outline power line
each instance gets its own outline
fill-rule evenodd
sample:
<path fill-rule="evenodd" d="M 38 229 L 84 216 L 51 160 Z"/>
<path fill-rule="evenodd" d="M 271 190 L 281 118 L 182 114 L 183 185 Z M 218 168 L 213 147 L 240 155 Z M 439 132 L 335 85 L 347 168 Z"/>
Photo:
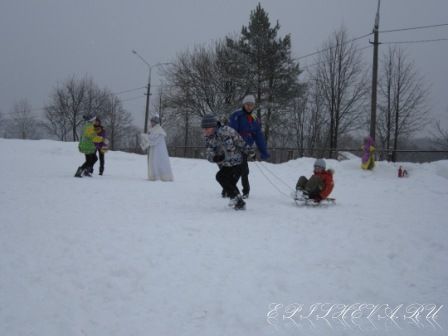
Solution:
<path fill-rule="evenodd" d="M 119 101 L 121 102 L 125 102 L 139 99 L 144 98 L 144 95 L 141 95 L 141 96 L 130 98 L 122 100 Z"/>
<path fill-rule="evenodd" d="M 421 43 L 425 43 L 443 41 L 448 41 L 448 38 L 441 38 L 437 39 L 432 39 L 422 40 L 404 41 L 397 41 L 391 42 L 393 41 L 387 42 L 381 42 L 381 44 L 404 44 Z"/>
<path fill-rule="evenodd" d="M 386 30 L 379 31 L 379 33 L 386 33 L 402 31 L 414 30 L 425 29 L 433 28 L 437 27 L 448 26 L 448 23 L 443 23 L 445 24 L 438 24 L 422 26 L 418 26 L 403 28 L 396 29 Z"/>
<path fill-rule="evenodd" d="M 379 33 L 387 33 L 394 32 L 411 30 L 426 29 L 439 27 L 448 26 L 448 22 L 443 24 L 439 24 L 420 26 L 409 27 L 396 29 L 386 30 L 379 31 Z M 292 59 L 298 60 L 312 56 L 329 50 L 335 47 L 330 47 L 324 49 L 318 50 L 315 52 L 303 55 Z M 344 42 L 344 44 L 356 41 L 364 38 L 369 36 L 373 34 L 373 32 L 352 39 L 348 41 Z"/>
<path fill-rule="evenodd" d="M 314 66 L 321 65 L 321 64 L 325 64 L 328 62 L 324 62 L 325 61 L 321 62 L 317 62 L 312 64 L 304 65 L 301 67 L 300 68 L 301 70 L 305 70 Z M 363 51 L 363 50 L 372 48 L 372 45 L 371 45 L 356 49 L 358 51 Z"/>
<path fill-rule="evenodd" d="M 336 47 L 334 46 L 332 46 L 327 48 L 319 50 L 315 52 L 294 58 L 293 59 L 297 60 L 309 57 L 332 49 Z M 373 34 L 374 33 L 370 33 L 354 38 L 343 43 L 342 45 L 350 43 L 364 38 L 369 36 Z"/>
<path fill-rule="evenodd" d="M 126 90 L 115 93 L 112 94 L 117 95 L 118 95 L 130 92 L 132 92 L 140 90 L 146 88 L 146 86 L 141 86 L 143 87 L 140 87 L 133 89 Z"/>

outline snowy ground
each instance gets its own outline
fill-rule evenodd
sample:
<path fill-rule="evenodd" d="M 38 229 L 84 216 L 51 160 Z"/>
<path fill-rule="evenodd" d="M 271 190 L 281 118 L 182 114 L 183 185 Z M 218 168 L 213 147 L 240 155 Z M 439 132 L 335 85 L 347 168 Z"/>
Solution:
<path fill-rule="evenodd" d="M 380 162 L 372 173 L 360 170 L 359 160 L 327 161 L 327 165 L 335 169 L 335 206 L 323 208 L 298 208 L 287 195 L 300 174 L 311 174 L 313 159 L 305 158 L 283 164 L 251 163 L 252 190 L 246 211 L 233 211 L 220 196 L 220 189 L 214 179 L 216 166 L 203 160 L 171 158 L 175 182 L 146 182 L 146 157 L 113 151 L 107 154 L 105 176 L 77 179 L 72 176 L 83 159 L 75 144 L 50 141 L 0 140 L 0 335 L 11 336 L 28 335 L 57 336 L 77 335 L 100 336 L 193 335 L 445 335 L 448 325 L 448 299 L 448 229 L 446 218 L 448 202 L 448 160 L 426 164 L 405 164 L 411 177 L 402 179 L 395 177 L 399 165 Z M 427 304 L 417 318 L 411 319 L 415 303 Z M 384 308 L 387 303 L 392 310 L 398 307 L 395 318 L 381 318 L 392 312 Z M 346 310 L 336 307 L 326 314 L 331 304 L 346 304 Z M 430 303 L 441 309 L 433 318 Z M 264 174 L 277 184 L 278 190 L 271 185 Z M 378 305 L 368 319 L 373 307 L 362 304 Z M 293 309 L 302 303 L 302 311 Z"/>

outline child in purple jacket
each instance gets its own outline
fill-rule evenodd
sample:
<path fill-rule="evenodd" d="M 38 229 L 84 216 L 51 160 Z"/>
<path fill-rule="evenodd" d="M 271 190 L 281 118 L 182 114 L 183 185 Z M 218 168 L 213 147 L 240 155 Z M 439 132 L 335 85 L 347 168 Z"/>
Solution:
<path fill-rule="evenodd" d="M 371 170 L 374 168 L 375 164 L 375 158 L 374 154 L 375 150 L 374 143 L 373 139 L 369 136 L 365 138 L 364 139 L 364 143 L 362 147 L 363 151 L 361 168 L 365 170 Z"/>
<path fill-rule="evenodd" d="M 96 135 L 93 140 L 94 143 L 96 147 L 96 150 L 98 153 L 100 164 L 99 171 L 99 175 L 103 175 L 105 162 L 104 155 L 107 152 L 108 148 L 108 141 L 106 138 L 106 133 L 103 126 L 102 127 L 101 122 L 99 118 L 96 118 L 95 122 L 94 123 L 94 128 Z M 93 171 L 93 166 L 92 168 L 92 173 Z"/>

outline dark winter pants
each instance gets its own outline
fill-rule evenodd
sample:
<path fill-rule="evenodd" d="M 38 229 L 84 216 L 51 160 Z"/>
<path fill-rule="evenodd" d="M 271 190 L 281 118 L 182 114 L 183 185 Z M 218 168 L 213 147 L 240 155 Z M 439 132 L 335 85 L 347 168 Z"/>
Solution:
<path fill-rule="evenodd" d="M 299 179 L 296 185 L 296 189 L 304 191 L 308 194 L 310 198 L 314 198 L 318 197 L 324 186 L 324 183 L 320 177 L 314 175 L 308 180 L 306 177 L 302 176 Z"/>
<path fill-rule="evenodd" d="M 239 194 L 239 190 L 237 186 L 237 183 L 241 175 L 241 165 L 230 167 L 222 166 L 216 175 L 216 180 L 219 182 L 223 189 L 230 198 L 234 198 Z"/>
<path fill-rule="evenodd" d="M 104 171 L 104 164 L 105 162 L 104 157 L 104 153 L 101 152 L 101 150 L 98 150 L 99 161 L 100 163 L 99 172 L 101 175 Z"/>
<path fill-rule="evenodd" d="M 89 169 L 89 172 L 91 168 L 92 170 L 95 163 L 98 159 L 95 153 L 91 153 L 93 154 L 85 154 L 86 161 L 85 159 L 85 161 L 81 167 L 83 169 Z"/>
<path fill-rule="evenodd" d="M 248 179 L 249 172 L 249 168 L 247 159 L 247 155 L 243 154 L 243 160 L 241 166 L 241 174 L 242 190 L 243 194 L 249 194 L 250 189 L 249 178 Z"/>

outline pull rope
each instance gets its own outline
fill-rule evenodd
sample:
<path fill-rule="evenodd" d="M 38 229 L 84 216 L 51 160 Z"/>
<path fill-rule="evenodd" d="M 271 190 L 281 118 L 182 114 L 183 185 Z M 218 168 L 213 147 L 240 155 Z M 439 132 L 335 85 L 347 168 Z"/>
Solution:
<path fill-rule="evenodd" d="M 279 193 L 284 195 L 285 196 L 290 199 L 291 198 L 289 194 L 286 193 L 279 189 L 277 185 L 271 180 L 263 170 L 262 167 L 262 165 L 255 161 L 255 164 L 262 174 L 267 180 Z M 281 179 L 267 169 L 266 170 L 268 171 L 275 177 L 281 181 Z M 291 189 L 288 184 L 288 189 Z M 287 184 L 284 182 L 283 182 L 283 183 Z"/>
<path fill-rule="evenodd" d="M 289 184 L 282 179 L 269 169 L 267 165 L 262 165 L 261 162 L 259 164 L 257 161 L 257 165 L 258 164 L 266 170 L 274 177 L 279 181 L 284 184 L 287 188 L 291 190 L 290 184 Z"/>

